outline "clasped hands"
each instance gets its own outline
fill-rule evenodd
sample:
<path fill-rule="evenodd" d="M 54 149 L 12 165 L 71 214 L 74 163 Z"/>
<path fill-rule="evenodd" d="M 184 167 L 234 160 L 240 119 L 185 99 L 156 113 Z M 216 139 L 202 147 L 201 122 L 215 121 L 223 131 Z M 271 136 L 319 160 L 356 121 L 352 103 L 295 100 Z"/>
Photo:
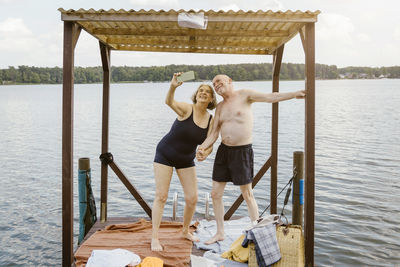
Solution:
<path fill-rule="evenodd" d="M 203 147 L 199 146 L 196 153 L 196 159 L 199 161 L 204 161 L 207 157 L 208 156 L 205 149 Z"/>

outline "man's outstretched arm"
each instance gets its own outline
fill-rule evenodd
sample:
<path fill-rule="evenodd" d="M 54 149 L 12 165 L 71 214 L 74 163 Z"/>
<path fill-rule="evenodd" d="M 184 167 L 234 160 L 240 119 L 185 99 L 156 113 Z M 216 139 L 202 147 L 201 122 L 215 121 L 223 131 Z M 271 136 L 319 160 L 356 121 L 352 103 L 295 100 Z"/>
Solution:
<path fill-rule="evenodd" d="M 255 102 L 261 102 L 274 103 L 291 99 L 295 98 L 297 99 L 301 99 L 305 98 L 306 94 L 306 91 L 304 90 L 297 91 L 293 92 L 289 92 L 281 93 L 282 92 L 266 93 L 259 92 L 252 90 L 245 90 L 243 91 L 247 94 L 248 100 L 248 101 L 252 103 Z"/>

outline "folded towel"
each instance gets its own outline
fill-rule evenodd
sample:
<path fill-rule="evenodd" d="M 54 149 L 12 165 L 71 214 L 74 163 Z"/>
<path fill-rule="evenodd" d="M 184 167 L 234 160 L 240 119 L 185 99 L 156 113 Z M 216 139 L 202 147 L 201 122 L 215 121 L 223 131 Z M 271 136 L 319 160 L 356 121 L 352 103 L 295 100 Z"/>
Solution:
<path fill-rule="evenodd" d="M 258 227 L 248 231 L 245 239 L 242 244 L 245 247 L 247 247 L 249 240 L 253 241 L 255 245 L 256 256 L 258 265 L 261 266 L 268 266 L 280 260 L 281 256 L 279 247 L 276 235 L 276 228 L 275 224 L 271 223 L 263 227 Z"/>

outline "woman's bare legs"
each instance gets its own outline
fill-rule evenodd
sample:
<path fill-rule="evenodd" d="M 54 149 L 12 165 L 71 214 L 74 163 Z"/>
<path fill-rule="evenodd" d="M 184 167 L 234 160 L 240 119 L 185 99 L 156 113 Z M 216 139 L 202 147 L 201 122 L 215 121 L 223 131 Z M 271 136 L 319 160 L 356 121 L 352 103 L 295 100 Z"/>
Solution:
<path fill-rule="evenodd" d="M 182 234 L 185 238 L 195 242 L 199 242 L 199 238 L 191 234 L 189 230 L 190 223 L 195 212 L 198 196 L 197 183 L 197 179 L 195 167 L 188 167 L 190 168 L 176 169 L 177 173 L 183 188 L 184 194 L 185 203 L 183 221 L 183 225 Z"/>
<path fill-rule="evenodd" d="M 153 164 L 156 189 L 154 203 L 153 201 L 152 216 L 152 232 L 151 251 L 162 251 L 163 249 L 159 241 L 158 233 L 160 225 L 162 218 L 164 207 L 168 197 L 168 193 L 172 176 L 173 168 L 165 165 L 154 162 Z"/>

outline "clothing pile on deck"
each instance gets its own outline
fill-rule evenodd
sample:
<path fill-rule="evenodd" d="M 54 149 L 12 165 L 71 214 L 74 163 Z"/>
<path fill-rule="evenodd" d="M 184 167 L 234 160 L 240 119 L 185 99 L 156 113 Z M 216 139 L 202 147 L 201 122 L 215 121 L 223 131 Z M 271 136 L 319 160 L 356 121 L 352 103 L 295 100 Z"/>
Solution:
<path fill-rule="evenodd" d="M 257 266 L 268 266 L 277 262 L 281 259 L 280 249 L 278 243 L 276 235 L 276 225 L 275 216 L 271 215 L 264 218 L 256 224 L 252 224 L 249 218 L 245 217 L 237 220 L 225 221 L 224 224 L 225 237 L 223 241 L 218 241 L 213 244 L 207 245 L 203 243 L 211 238 L 216 232 L 216 225 L 215 221 L 201 220 L 196 231 L 196 232 L 201 241 L 195 244 L 198 249 L 202 249 L 209 250 L 201 257 L 191 255 L 191 267 L 212 267 L 217 266 L 232 267 L 236 267 L 248 266 L 250 252 L 249 243 L 253 242 L 255 251 L 256 260 Z"/>
<path fill-rule="evenodd" d="M 211 239 L 216 232 L 216 222 L 203 220 L 189 229 L 192 234 L 197 227 L 197 235 L 201 241 L 194 243 L 197 248 L 208 250 L 202 257 L 191 255 L 193 243 L 181 236 L 182 222 L 161 222 L 159 233 L 159 237 L 164 250 L 159 252 L 151 251 L 151 222 L 143 219 L 137 222 L 129 224 L 110 225 L 103 230 L 97 231 L 84 242 L 75 253 L 75 266 L 80 267 L 106 267 L 122 267 L 126 266 L 147 267 L 167 267 L 171 266 L 184 267 L 190 266 L 195 267 L 236 267 L 255 266 L 262 267 L 271 265 L 286 266 L 304 266 L 304 243 L 301 226 L 276 226 L 275 216 L 267 216 L 254 226 L 248 217 L 224 222 L 225 239 L 210 245 L 203 244 L 207 240 Z"/>

